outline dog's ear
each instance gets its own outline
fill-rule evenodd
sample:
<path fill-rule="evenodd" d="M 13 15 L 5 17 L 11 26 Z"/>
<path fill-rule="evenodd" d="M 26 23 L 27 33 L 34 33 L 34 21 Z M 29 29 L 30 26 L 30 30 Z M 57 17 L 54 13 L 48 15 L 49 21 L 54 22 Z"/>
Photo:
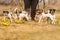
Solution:
<path fill-rule="evenodd" d="M 9 13 L 9 11 L 6 12 Z"/>
<path fill-rule="evenodd" d="M 3 11 L 3 13 L 7 13 L 8 15 L 9 11 Z"/>
<path fill-rule="evenodd" d="M 19 11 L 19 13 L 22 13 L 22 11 Z"/>
<path fill-rule="evenodd" d="M 7 14 L 9 14 L 9 11 L 6 11 Z"/>
<path fill-rule="evenodd" d="M 43 11 L 43 9 L 37 9 L 36 12 L 38 12 L 40 15 Z"/>
<path fill-rule="evenodd" d="M 52 9 L 53 11 L 54 14 L 56 10 L 56 9 Z"/>
<path fill-rule="evenodd" d="M 5 13 L 5 11 L 2 12 Z"/>
<path fill-rule="evenodd" d="M 52 9 L 55 11 L 56 11 L 56 9 Z"/>

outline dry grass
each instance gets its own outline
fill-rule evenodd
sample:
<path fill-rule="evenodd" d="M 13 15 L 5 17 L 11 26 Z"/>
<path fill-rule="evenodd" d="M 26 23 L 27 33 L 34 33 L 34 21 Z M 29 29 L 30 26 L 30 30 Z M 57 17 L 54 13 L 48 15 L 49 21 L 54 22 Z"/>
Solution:
<path fill-rule="evenodd" d="M 18 24 L 12 23 L 11 26 L 0 26 L 0 40 L 60 40 L 60 24 L 59 23 L 55 25 L 43 23 L 44 24 L 38 24 L 37 22 L 29 21 L 30 22 L 26 22 L 22 24 Z M 60 18 L 60 13 L 59 15 L 60 12 L 56 12 L 56 17 L 59 18 Z M 0 5 L 0 10 L 2 8 L 3 9 Z"/>

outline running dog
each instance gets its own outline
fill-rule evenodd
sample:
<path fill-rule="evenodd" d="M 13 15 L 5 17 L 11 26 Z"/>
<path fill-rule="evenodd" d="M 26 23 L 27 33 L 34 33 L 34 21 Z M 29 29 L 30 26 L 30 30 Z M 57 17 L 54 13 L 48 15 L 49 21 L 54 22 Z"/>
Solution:
<path fill-rule="evenodd" d="M 49 8 L 48 13 L 46 13 L 42 10 L 41 12 L 36 12 L 40 15 L 39 18 L 39 24 L 43 18 L 50 18 L 51 19 L 51 23 L 54 24 L 55 24 L 55 15 L 52 15 L 52 13 L 50 13 L 50 9 Z"/>

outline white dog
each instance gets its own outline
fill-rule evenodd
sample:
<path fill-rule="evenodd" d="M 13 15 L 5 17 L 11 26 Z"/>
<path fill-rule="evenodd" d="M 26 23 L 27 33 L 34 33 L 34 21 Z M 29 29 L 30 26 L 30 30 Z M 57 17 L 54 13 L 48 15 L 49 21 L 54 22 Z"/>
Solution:
<path fill-rule="evenodd" d="M 24 11 L 22 11 L 19 15 L 19 20 L 23 20 L 25 17 L 28 21 L 29 19 L 28 12 Z"/>
<path fill-rule="evenodd" d="M 49 9 L 47 14 L 44 13 L 46 12 L 42 12 L 39 18 L 39 23 L 40 23 L 42 19 L 46 17 L 51 19 L 52 22 L 50 23 L 55 24 L 55 15 L 51 15 L 51 12 L 50 14 Z"/>
<path fill-rule="evenodd" d="M 6 18 L 9 18 L 11 23 L 12 21 L 12 12 L 8 11 L 3 11 L 4 15 L 4 21 L 6 21 Z"/>
<path fill-rule="evenodd" d="M 12 16 L 14 20 L 18 19 L 18 8 L 16 7 L 13 12 Z"/>

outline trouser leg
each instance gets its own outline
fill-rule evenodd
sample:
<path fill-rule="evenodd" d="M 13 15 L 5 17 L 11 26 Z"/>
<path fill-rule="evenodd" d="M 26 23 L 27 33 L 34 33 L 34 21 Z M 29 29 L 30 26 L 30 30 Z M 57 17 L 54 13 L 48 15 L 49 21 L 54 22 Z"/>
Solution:
<path fill-rule="evenodd" d="M 38 0 L 32 0 L 31 5 L 31 18 L 33 21 L 36 14 L 36 9 L 38 2 Z"/>
<path fill-rule="evenodd" d="M 25 10 L 29 9 L 30 7 L 30 0 L 24 0 L 24 6 Z"/>
<path fill-rule="evenodd" d="M 33 21 L 36 13 L 36 7 L 38 3 L 39 0 L 24 0 L 24 4 L 25 10 L 28 10 L 31 6 L 31 18 Z"/>

